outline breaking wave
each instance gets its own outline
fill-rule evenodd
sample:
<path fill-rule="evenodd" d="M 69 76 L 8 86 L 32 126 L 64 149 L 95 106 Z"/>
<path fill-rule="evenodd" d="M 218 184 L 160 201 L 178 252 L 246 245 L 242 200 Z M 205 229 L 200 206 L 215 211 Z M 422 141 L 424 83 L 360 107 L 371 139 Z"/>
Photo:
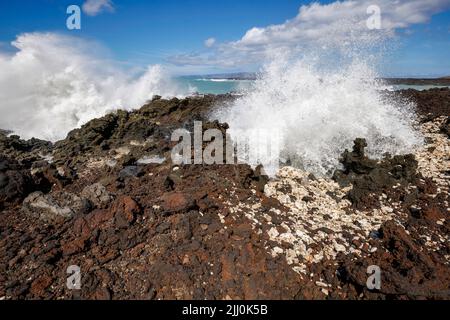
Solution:
<path fill-rule="evenodd" d="M 63 138 L 72 129 L 80 126 L 86 122 L 116 109 L 131 109 L 139 107 L 156 94 L 163 96 L 181 96 L 185 94 L 159 65 L 150 66 L 143 72 L 122 66 L 117 62 L 91 53 L 103 50 L 95 44 L 75 38 L 52 33 L 29 33 L 20 35 L 12 44 L 17 51 L 12 54 L 0 53 L 0 128 L 10 130 L 24 138 L 35 137 L 54 141 Z"/>
<path fill-rule="evenodd" d="M 333 67 L 324 67 L 325 63 L 322 59 L 302 57 L 294 60 L 283 57 L 275 58 L 263 68 L 260 77 L 248 92 L 227 108 L 219 110 L 212 116 L 230 124 L 230 136 L 236 141 L 249 141 L 249 149 L 262 148 L 251 141 L 257 131 L 261 137 L 271 136 L 266 142 L 272 150 L 254 159 L 252 165 L 263 164 L 267 172 L 271 175 L 275 173 L 280 161 L 309 171 L 319 175 L 330 175 L 339 165 L 339 157 L 346 148 L 351 148 L 355 138 L 366 138 L 368 143 L 368 153 L 374 157 L 381 157 L 384 153 L 399 154 L 411 152 L 422 143 L 422 137 L 414 128 L 415 119 L 414 105 L 409 103 L 400 104 L 385 97 L 381 91 L 388 88 L 380 81 L 374 67 L 368 62 L 354 56 L 345 63 L 332 63 Z M 279 154 L 274 155 L 273 150 L 279 149 Z M 245 158 L 243 153 L 239 158 Z"/>

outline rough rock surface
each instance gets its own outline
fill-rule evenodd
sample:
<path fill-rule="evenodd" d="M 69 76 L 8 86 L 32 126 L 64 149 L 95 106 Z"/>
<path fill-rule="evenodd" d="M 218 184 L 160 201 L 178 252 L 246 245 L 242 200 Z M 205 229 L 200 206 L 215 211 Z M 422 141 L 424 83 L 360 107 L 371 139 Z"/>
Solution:
<path fill-rule="evenodd" d="M 402 96 L 414 102 L 418 105 L 417 111 L 422 117 L 422 121 L 426 122 L 442 116 L 450 116 L 450 90 L 447 88 L 437 88 L 424 91 L 418 91 L 410 89 L 402 91 Z"/>
<path fill-rule="evenodd" d="M 70 218 L 77 214 L 82 214 L 88 212 L 90 209 L 91 205 L 88 200 L 71 193 L 63 192 L 56 192 L 46 195 L 39 191 L 29 194 L 23 201 L 22 210 L 25 214 L 35 216 L 47 222 L 52 222 L 61 218 Z"/>
<path fill-rule="evenodd" d="M 368 143 L 363 139 L 359 138 L 355 140 L 352 152 L 345 150 L 341 159 L 344 169 L 335 171 L 333 178 L 342 185 L 350 185 L 353 187 L 347 192 L 347 197 L 355 207 L 359 208 L 370 207 L 378 204 L 379 200 L 376 195 L 382 193 L 390 193 L 392 188 L 400 185 L 403 186 L 409 183 L 413 183 L 419 179 L 417 171 L 417 162 L 413 154 L 404 155 L 400 155 L 392 157 L 388 155 L 380 161 L 371 160 L 365 155 L 364 150 Z"/>
<path fill-rule="evenodd" d="M 82 190 L 81 195 L 83 197 L 91 202 L 94 206 L 98 207 L 102 207 L 106 205 L 111 201 L 113 197 L 112 196 L 102 184 L 98 183 L 94 183 L 94 184 L 87 186 Z"/>
<path fill-rule="evenodd" d="M 431 90 L 423 92 L 405 91 L 401 95 L 416 101 L 421 122 L 418 128 L 426 138 L 426 144 L 412 155 L 389 157 L 376 161 L 364 156 L 364 139 L 357 139 L 353 151 L 343 151 L 342 161 L 344 169 L 336 172 L 333 178 L 317 178 L 307 172 L 291 167 L 282 168 L 275 179 L 269 179 L 260 167 L 253 169 L 247 165 L 173 165 L 170 156 L 171 147 L 170 134 L 176 128 L 192 129 L 193 120 L 204 121 L 204 128 L 216 128 L 226 133 L 227 125 L 208 121 L 208 114 L 215 105 L 226 103 L 233 96 L 209 96 L 167 100 L 156 97 L 140 109 L 132 112 L 121 111 L 91 121 L 70 133 L 67 138 L 54 144 L 34 139 L 27 141 L 0 132 L 0 299 L 344 299 L 450 299 L 448 288 L 450 282 L 449 207 L 450 140 L 447 133 L 450 90 Z M 66 287 L 67 267 L 77 264 L 81 270 L 81 290 L 70 290 Z M 372 291 L 367 288 L 367 268 L 370 264 L 381 267 L 381 289 Z"/>

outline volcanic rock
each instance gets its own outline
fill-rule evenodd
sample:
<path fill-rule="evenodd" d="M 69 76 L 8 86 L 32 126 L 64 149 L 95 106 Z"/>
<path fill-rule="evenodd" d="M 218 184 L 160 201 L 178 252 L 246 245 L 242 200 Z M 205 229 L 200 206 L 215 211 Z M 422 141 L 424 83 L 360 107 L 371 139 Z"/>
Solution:
<path fill-rule="evenodd" d="M 140 213 L 140 209 L 138 204 L 129 196 L 122 196 L 116 200 L 111 209 L 115 218 L 115 223 L 117 227 L 122 228 L 128 227 L 129 225 L 133 223 L 136 217 L 136 214 Z"/>
<path fill-rule="evenodd" d="M 164 194 L 161 198 L 162 204 L 162 209 L 164 213 L 172 213 L 195 208 L 195 203 L 194 199 L 190 195 L 186 193 L 174 192 L 169 192 Z"/>
<path fill-rule="evenodd" d="M 365 206 L 370 206 L 377 202 L 375 199 L 370 200 L 370 194 L 386 192 L 386 190 L 398 184 L 403 185 L 413 182 L 418 179 L 417 168 L 418 164 L 413 155 L 410 154 L 392 157 L 388 155 L 380 161 L 376 161 L 368 158 L 365 154 L 364 150 L 368 143 L 363 139 L 356 139 L 354 145 L 352 153 L 346 150 L 340 160 L 344 167 L 344 170 L 336 170 L 334 174 L 333 179 L 343 185 L 347 185 L 351 184 L 354 187 L 348 192 L 347 196 L 356 208 L 361 208 Z"/>
<path fill-rule="evenodd" d="M 447 135 L 449 139 L 450 137 L 450 116 L 448 116 L 446 121 L 445 121 L 441 127 L 441 131 Z"/>
<path fill-rule="evenodd" d="M 22 208 L 23 212 L 29 215 L 36 216 L 45 221 L 50 222 L 54 222 L 62 219 L 67 219 L 77 214 L 82 214 L 86 213 L 90 210 L 91 206 L 88 200 L 67 192 L 59 192 L 52 194 L 48 194 L 46 195 L 39 191 L 31 194 L 24 200 Z"/>
<path fill-rule="evenodd" d="M 95 206 L 99 208 L 101 208 L 108 204 L 112 199 L 112 197 L 110 194 L 102 184 L 98 183 L 95 183 L 91 185 L 84 188 L 81 193 L 81 196 L 87 199 Z"/>
<path fill-rule="evenodd" d="M 28 194 L 34 190 L 35 186 L 33 181 L 30 176 L 29 172 L 16 162 L 9 159 L 4 156 L 0 155 L 0 210 L 4 205 L 13 204 L 19 204 Z"/>
<path fill-rule="evenodd" d="M 353 149 L 342 155 L 343 170 L 335 172 L 335 180 L 292 167 L 281 167 L 275 179 L 269 179 L 260 166 L 254 170 L 248 165 L 175 165 L 170 161 L 171 133 L 178 128 L 191 128 L 193 121 L 202 121 L 205 128 L 215 128 L 226 134 L 227 125 L 209 119 L 212 110 L 234 100 L 233 96 L 197 96 L 184 99 L 154 99 L 135 112 L 118 111 L 87 123 L 54 145 L 35 141 L 25 142 L 16 137 L 0 137 L 0 297 L 7 299 L 337 299 L 448 299 L 450 251 L 450 225 L 448 220 L 450 141 L 442 129 L 447 119 L 445 99 L 450 90 L 434 90 L 422 92 L 411 92 L 411 98 L 417 97 L 417 108 L 421 121 L 417 126 L 427 141 L 411 156 L 387 156 L 379 160 L 369 159 L 365 153 L 365 141 L 358 138 Z M 64 279 L 68 265 L 79 265 L 83 273 L 81 290 L 67 290 Z M 382 290 L 370 290 L 366 287 L 367 269 L 371 265 L 380 266 L 382 273 Z M 150 155 L 158 155 L 167 161 L 142 161 L 136 166 L 137 161 Z M 21 211 L 17 207 L 26 196 Z"/>

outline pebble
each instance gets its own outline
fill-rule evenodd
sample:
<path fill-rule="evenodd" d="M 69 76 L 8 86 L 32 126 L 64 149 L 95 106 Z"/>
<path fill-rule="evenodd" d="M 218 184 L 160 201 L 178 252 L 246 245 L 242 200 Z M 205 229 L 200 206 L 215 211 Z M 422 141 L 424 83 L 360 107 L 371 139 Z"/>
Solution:
<path fill-rule="evenodd" d="M 316 281 L 315 284 L 318 286 L 324 287 L 328 287 L 329 286 L 325 283 L 320 281 Z"/>

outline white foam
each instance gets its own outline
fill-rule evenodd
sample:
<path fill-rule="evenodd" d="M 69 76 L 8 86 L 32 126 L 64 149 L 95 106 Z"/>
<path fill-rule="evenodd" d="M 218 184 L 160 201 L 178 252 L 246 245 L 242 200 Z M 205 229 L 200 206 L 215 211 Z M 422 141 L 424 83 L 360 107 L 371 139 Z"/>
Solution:
<path fill-rule="evenodd" d="M 37 137 L 54 141 L 63 138 L 72 129 L 80 126 L 90 120 L 116 109 L 128 109 L 138 108 L 155 94 L 165 97 L 185 95 L 159 65 L 149 66 L 146 71 L 140 74 L 100 55 L 99 49 L 95 44 L 70 37 L 52 33 L 30 33 L 20 35 L 12 44 L 18 51 L 12 55 L 0 53 L 0 128 L 12 130 L 24 138 Z"/>
<path fill-rule="evenodd" d="M 281 150 L 279 158 L 289 159 L 294 166 L 322 175 L 331 174 L 339 165 L 338 158 L 346 148 L 351 148 L 355 138 L 366 138 L 369 144 L 368 151 L 371 156 L 380 157 L 385 153 L 398 154 L 410 152 L 423 142 L 421 136 L 413 127 L 415 117 L 412 104 L 398 105 L 394 102 L 383 99 L 380 90 L 386 88 L 369 64 L 356 58 L 350 59 L 347 64 L 331 68 L 323 68 L 324 61 L 304 58 L 295 60 L 278 57 L 265 67 L 260 78 L 251 89 L 228 108 L 220 110 L 212 116 L 230 124 L 229 132 L 234 139 L 242 141 L 242 135 L 264 132 L 273 133 Z M 262 158 L 257 162 L 264 164 L 269 174 L 274 175 L 273 154 Z M 250 148 L 259 147 L 251 144 Z"/>

